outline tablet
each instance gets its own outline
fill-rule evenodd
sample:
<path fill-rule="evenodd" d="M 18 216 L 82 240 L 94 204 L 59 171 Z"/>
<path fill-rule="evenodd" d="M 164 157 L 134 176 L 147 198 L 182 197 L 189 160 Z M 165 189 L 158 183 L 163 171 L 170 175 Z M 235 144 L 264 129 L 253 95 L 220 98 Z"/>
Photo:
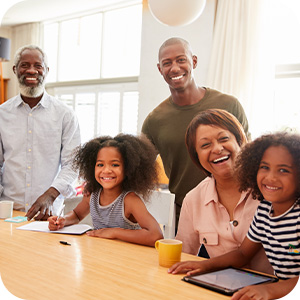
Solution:
<path fill-rule="evenodd" d="M 225 268 L 227 269 L 196 275 L 185 276 L 182 280 L 202 287 L 207 288 L 226 295 L 231 295 L 240 289 L 246 286 L 265 283 L 269 283 L 279 281 L 276 277 L 261 274 L 251 271 L 235 268 Z"/>

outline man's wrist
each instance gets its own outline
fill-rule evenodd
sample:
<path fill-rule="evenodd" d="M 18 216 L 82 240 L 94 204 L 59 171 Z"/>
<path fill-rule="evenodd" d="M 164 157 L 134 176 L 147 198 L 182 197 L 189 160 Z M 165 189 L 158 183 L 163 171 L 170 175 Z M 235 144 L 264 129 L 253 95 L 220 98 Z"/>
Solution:
<path fill-rule="evenodd" d="M 53 199 L 53 202 L 60 194 L 60 192 L 56 189 L 54 187 L 50 187 L 45 193 L 45 194 Z"/>

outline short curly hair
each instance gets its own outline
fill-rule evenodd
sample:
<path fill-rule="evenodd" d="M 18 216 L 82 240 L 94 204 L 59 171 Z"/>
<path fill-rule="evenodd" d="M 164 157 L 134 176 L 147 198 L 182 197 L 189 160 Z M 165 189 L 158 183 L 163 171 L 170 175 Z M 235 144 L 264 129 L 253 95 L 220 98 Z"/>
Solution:
<path fill-rule="evenodd" d="M 269 147 L 274 146 L 284 146 L 289 152 L 293 158 L 293 162 L 296 168 L 297 183 L 296 199 L 300 198 L 300 135 L 292 133 L 284 132 L 279 132 L 271 134 L 266 134 L 245 145 L 242 149 L 237 158 L 235 164 L 235 175 L 239 183 L 241 192 L 251 189 L 252 193 L 253 199 L 263 200 L 264 198 L 258 187 L 257 182 L 257 175 L 260 163 L 264 153 Z"/>
<path fill-rule="evenodd" d="M 211 173 L 205 169 L 204 169 L 199 160 L 198 155 L 196 149 L 196 134 L 197 130 L 200 125 L 208 125 L 222 128 L 229 131 L 234 135 L 239 146 L 241 147 L 247 142 L 247 138 L 242 126 L 236 117 L 230 113 L 222 109 L 208 109 L 199 113 L 193 118 L 188 127 L 186 132 L 185 139 L 186 146 L 190 156 L 192 160 L 196 165 L 199 168 L 208 176 L 211 176 Z"/>
<path fill-rule="evenodd" d="M 124 179 L 122 183 L 123 190 L 128 191 L 132 191 L 143 196 L 144 200 L 146 200 L 153 189 L 155 189 L 158 185 L 158 174 L 156 162 L 157 151 L 151 142 L 147 139 L 145 135 L 136 136 L 128 134 L 119 134 L 115 137 L 107 136 L 101 136 L 93 139 L 76 149 L 73 163 L 73 167 L 75 170 L 79 170 L 79 177 L 86 181 L 86 190 L 91 193 L 97 191 L 101 186 L 95 178 L 95 170 L 96 160 L 99 150 L 105 147 L 115 147 L 120 153 L 124 162 Z"/>
<path fill-rule="evenodd" d="M 14 66 L 17 67 L 18 67 L 19 64 L 21 59 L 22 53 L 26 50 L 37 50 L 41 53 L 43 60 L 43 61 L 45 65 L 45 72 L 48 73 L 48 59 L 46 53 L 39 47 L 35 45 L 27 45 L 20 47 L 16 52 L 14 58 Z"/>

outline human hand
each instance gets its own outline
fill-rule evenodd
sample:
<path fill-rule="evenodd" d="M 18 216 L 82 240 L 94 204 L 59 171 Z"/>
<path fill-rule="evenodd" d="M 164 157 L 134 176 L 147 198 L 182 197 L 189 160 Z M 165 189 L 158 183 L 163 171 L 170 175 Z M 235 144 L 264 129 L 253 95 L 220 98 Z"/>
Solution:
<path fill-rule="evenodd" d="M 204 270 L 203 265 L 203 261 L 186 261 L 184 262 L 180 262 L 175 264 L 168 269 L 168 273 L 174 274 L 181 273 L 187 273 L 187 275 L 191 275 L 197 273 L 203 272 Z"/>
<path fill-rule="evenodd" d="M 38 198 L 31 207 L 26 214 L 27 219 L 30 220 L 39 212 L 39 214 L 34 219 L 38 221 L 43 220 L 47 220 L 50 215 L 51 217 L 53 208 L 53 203 L 56 198 L 59 194 L 59 192 L 55 189 L 51 187 L 45 193 L 38 197 Z"/>
<path fill-rule="evenodd" d="M 255 300 L 268 300 L 269 298 L 268 290 L 266 287 L 266 285 L 252 285 L 243 288 L 235 293 L 234 294 L 231 299 L 232 300 L 239 300 L 237 299 L 244 300 L 250 300 L 248 299 Z"/>
<path fill-rule="evenodd" d="M 61 217 L 60 218 L 56 216 L 52 216 L 48 218 L 49 224 L 48 226 L 49 230 L 54 231 L 60 229 L 64 227 L 66 222 L 65 218 Z"/>
<path fill-rule="evenodd" d="M 86 234 L 89 236 L 93 237 L 97 237 L 109 239 L 113 239 L 115 238 L 113 233 L 114 233 L 115 228 L 103 228 L 101 229 L 89 231 Z"/>

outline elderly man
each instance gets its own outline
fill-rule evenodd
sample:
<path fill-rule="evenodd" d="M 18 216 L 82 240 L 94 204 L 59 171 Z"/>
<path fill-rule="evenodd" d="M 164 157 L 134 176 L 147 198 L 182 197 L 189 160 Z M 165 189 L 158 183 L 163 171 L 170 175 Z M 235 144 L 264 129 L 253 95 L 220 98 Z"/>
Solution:
<path fill-rule="evenodd" d="M 76 192 L 72 185 L 78 174 L 72 168 L 72 150 L 80 144 L 80 133 L 78 121 L 73 111 L 59 100 L 49 95 L 45 90 L 45 79 L 49 70 L 45 53 L 38 46 L 29 45 L 20 48 L 15 55 L 13 70 L 19 82 L 20 94 L 10 99 L 0 106 L 0 200 L 14 200 L 14 209 L 25 211 L 28 219 L 35 217 L 36 221 L 46 219 L 52 214 L 56 214 L 61 208 L 65 197 L 71 196 Z"/>

